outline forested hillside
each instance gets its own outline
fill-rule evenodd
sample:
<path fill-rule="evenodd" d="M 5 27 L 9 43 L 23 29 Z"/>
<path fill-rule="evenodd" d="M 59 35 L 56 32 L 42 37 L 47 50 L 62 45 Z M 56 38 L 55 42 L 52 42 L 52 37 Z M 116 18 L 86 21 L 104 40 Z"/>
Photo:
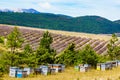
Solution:
<path fill-rule="evenodd" d="M 14 25 L 27 26 L 39 28 L 49 29 L 60 30 L 69 31 L 82 32 L 91 33 L 100 34 L 98 33 L 102 34 L 119 33 L 120 31 L 120 24 L 116 23 L 101 17 L 97 16 L 87 16 L 77 17 L 73 17 L 62 15 L 58 15 L 47 13 L 41 13 L 37 14 L 29 13 L 21 13 L 5 12 L 0 12 L 0 24 L 7 24 Z"/>
<path fill-rule="evenodd" d="M 115 20 L 117 21 L 113 21 L 116 23 L 120 24 L 120 20 Z"/>

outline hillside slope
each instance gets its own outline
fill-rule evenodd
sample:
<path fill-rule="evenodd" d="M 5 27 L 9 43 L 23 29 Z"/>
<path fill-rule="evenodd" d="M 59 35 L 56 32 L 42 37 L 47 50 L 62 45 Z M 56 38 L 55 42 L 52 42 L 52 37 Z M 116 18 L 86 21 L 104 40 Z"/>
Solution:
<path fill-rule="evenodd" d="M 76 17 L 72 17 L 64 15 L 58 15 L 47 13 L 31 14 L 33 13 L 21 13 L 5 12 L 0 12 L 0 24 L 7 24 L 14 25 L 27 26 L 46 29 L 63 30 L 66 31 L 83 32 L 90 33 L 100 34 L 98 33 L 102 34 L 119 33 L 120 31 L 120 24 L 116 23 L 101 17 L 97 16 L 88 16 Z"/>
<path fill-rule="evenodd" d="M 116 23 L 120 24 L 120 20 L 115 20 L 117 21 L 113 21 Z"/>
<path fill-rule="evenodd" d="M 75 45 L 75 50 L 80 50 L 84 47 L 86 46 L 84 45 L 90 44 L 93 49 L 99 54 L 104 54 L 106 52 L 107 48 L 108 41 L 110 38 L 110 36 L 105 36 L 105 34 L 102 38 L 102 35 L 88 34 L 82 33 L 68 32 L 58 31 L 52 30 L 48 30 L 51 34 L 53 38 L 53 44 L 52 42 L 51 47 L 57 51 L 57 53 L 59 53 L 63 51 L 70 43 L 74 43 L 76 46 Z M 25 45 L 29 43 L 34 50 L 36 50 L 38 48 L 40 39 L 41 39 L 44 32 L 45 31 L 47 30 L 33 28 L 19 27 L 24 39 L 25 39 L 25 41 L 22 46 L 23 49 Z M 13 27 L 14 26 L 4 25 L 0 25 L 0 35 L 2 36 L 6 36 L 12 31 Z M 117 45 L 120 45 L 120 41 L 118 41 Z M 97 38 L 94 38 L 95 37 Z"/>

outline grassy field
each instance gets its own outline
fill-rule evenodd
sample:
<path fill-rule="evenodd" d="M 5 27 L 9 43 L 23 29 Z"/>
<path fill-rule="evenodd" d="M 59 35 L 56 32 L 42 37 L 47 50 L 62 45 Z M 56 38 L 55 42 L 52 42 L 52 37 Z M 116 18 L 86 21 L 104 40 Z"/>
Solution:
<path fill-rule="evenodd" d="M 120 80 L 120 67 L 116 68 L 115 68 L 112 70 L 102 71 L 92 70 L 88 72 L 83 73 L 81 72 L 76 71 L 71 67 L 69 68 L 67 68 L 64 72 L 51 75 L 46 76 L 40 75 L 34 76 L 36 75 L 25 78 L 20 78 L 22 79 L 18 78 L 11 78 L 7 75 L 4 75 L 4 76 L 3 80 Z"/>

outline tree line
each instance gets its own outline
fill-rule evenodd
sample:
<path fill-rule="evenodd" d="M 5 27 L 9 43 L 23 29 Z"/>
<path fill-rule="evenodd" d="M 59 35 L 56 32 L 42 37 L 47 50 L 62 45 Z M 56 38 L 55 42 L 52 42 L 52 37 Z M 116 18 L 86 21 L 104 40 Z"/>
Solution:
<path fill-rule="evenodd" d="M 97 34 L 110 34 L 116 32 L 120 33 L 120 24 L 117 23 L 106 19 L 99 16 L 85 16 L 77 17 L 73 17 L 62 15 L 58 15 L 47 13 L 34 14 L 32 13 L 21 13 L 5 12 L 0 12 L 0 24 L 17 25 L 22 26 L 26 26 L 36 28 L 50 29 L 55 30 L 62 30 L 66 31 L 81 32 Z"/>
<path fill-rule="evenodd" d="M 55 50 L 50 47 L 52 46 L 50 46 L 53 41 L 53 39 L 48 31 L 44 32 L 42 38 L 39 43 L 39 47 L 35 50 L 34 51 L 30 45 L 31 44 L 27 44 L 23 47 L 25 48 L 21 50 L 22 43 L 24 42 L 24 38 L 23 38 L 21 33 L 20 32 L 18 27 L 14 27 L 13 31 L 6 37 L 0 37 L 0 46 L 6 48 L 4 51 L 0 49 L 0 74 L 2 75 L 3 72 L 7 72 L 8 71 L 10 66 L 27 67 L 34 67 L 34 68 L 39 66 L 40 65 L 52 64 L 56 63 L 56 64 L 60 63 L 61 64 L 65 64 L 67 66 L 72 66 L 80 64 L 89 64 L 95 67 L 97 63 L 105 62 L 107 60 L 115 60 L 120 59 L 120 46 L 117 46 L 116 44 L 118 40 L 117 36 L 114 33 L 112 36 L 111 40 L 109 42 L 107 52 L 109 54 L 103 55 L 105 56 L 99 55 L 97 54 L 90 45 L 86 45 L 82 50 L 75 50 L 75 44 L 73 43 L 69 44 L 67 48 L 63 51 L 61 53 L 57 54 Z"/>

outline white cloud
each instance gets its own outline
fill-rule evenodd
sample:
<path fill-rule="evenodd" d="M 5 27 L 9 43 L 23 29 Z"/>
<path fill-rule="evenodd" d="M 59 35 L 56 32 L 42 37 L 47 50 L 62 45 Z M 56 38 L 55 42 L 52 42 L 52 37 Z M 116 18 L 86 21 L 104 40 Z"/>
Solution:
<path fill-rule="evenodd" d="M 41 7 L 39 8 L 48 9 L 52 8 L 52 5 L 51 4 L 47 2 L 42 2 L 44 3 L 41 2 L 37 4 Z"/>
<path fill-rule="evenodd" d="M 72 16 L 78 16 L 91 15 L 95 15 L 102 16 L 109 19 L 113 20 L 118 19 L 120 19 L 120 0 L 0 0 L 0 5 L 1 5 L 0 7 L 17 8 L 34 8 L 40 11 L 40 12 L 55 13 L 60 14 L 64 14 Z"/>

